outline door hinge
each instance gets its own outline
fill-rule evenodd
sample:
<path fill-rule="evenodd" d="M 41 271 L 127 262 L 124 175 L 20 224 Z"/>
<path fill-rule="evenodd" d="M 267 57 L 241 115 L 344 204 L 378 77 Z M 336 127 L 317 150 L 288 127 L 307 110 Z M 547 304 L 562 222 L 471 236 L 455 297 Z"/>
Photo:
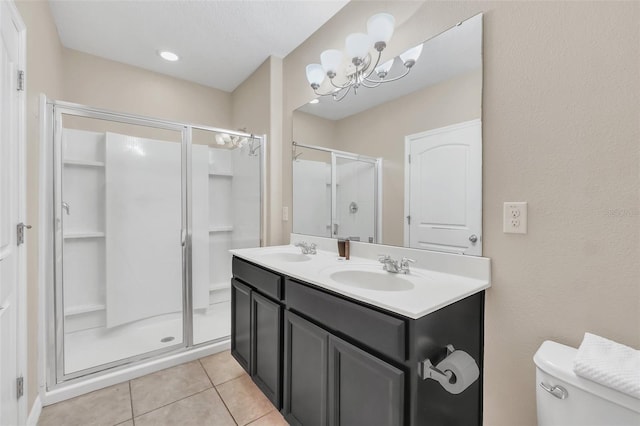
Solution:
<path fill-rule="evenodd" d="M 411 223 L 411 216 L 409 215 L 407 216 L 406 216 L 408 224 L 409 226 Z"/>
<path fill-rule="evenodd" d="M 24 378 L 21 376 L 16 379 L 16 391 L 17 399 L 21 398 L 24 394 Z"/>
<path fill-rule="evenodd" d="M 411 156 L 409 153 L 408 158 L 408 163 L 411 164 Z"/>
<path fill-rule="evenodd" d="M 17 225 L 17 243 L 16 243 L 18 246 L 24 243 L 25 227 L 26 229 L 30 229 L 33 227 L 30 225 L 26 225 L 22 222 Z"/>
<path fill-rule="evenodd" d="M 17 81 L 17 90 L 20 91 L 24 91 L 25 79 L 25 74 L 23 70 L 18 70 Z"/>

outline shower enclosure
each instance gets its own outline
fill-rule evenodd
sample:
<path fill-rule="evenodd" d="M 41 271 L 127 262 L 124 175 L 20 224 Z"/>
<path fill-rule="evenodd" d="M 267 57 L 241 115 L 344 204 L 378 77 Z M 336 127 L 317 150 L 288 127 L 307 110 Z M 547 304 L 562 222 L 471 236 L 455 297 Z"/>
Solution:
<path fill-rule="evenodd" d="M 230 333 L 230 249 L 260 246 L 262 237 L 262 179 L 265 138 L 239 132 L 115 113 L 63 102 L 49 101 L 46 105 L 52 178 L 50 203 L 53 241 L 52 282 L 47 288 L 48 344 L 47 385 L 49 389 L 109 370 L 227 340 Z"/>
<path fill-rule="evenodd" d="M 381 210 L 382 190 L 381 179 L 382 159 L 328 148 L 293 142 L 293 232 L 303 234 L 314 235 L 332 238 L 347 238 L 351 240 L 375 243 L 381 242 Z"/>

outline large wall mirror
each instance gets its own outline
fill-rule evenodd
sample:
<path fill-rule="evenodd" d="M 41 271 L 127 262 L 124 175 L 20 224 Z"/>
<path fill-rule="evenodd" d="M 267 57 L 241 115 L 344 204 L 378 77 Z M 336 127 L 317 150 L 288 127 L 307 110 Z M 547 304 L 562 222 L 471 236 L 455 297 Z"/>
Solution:
<path fill-rule="evenodd" d="M 479 14 L 424 42 L 420 56 L 407 76 L 375 88 L 361 88 L 356 94 L 350 93 L 340 102 L 326 95 L 293 111 L 293 233 L 314 235 L 473 255 L 482 255 L 482 141 L 481 118 L 482 96 L 482 14 Z M 388 77 L 392 78 L 402 72 L 401 60 L 397 57 Z"/>

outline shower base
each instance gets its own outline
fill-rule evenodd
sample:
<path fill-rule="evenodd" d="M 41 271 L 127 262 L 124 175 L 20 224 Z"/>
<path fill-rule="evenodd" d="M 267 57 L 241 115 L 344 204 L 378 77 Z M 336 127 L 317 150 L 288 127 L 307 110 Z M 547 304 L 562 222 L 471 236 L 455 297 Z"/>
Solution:
<path fill-rule="evenodd" d="M 142 320 L 110 329 L 102 327 L 73 332 L 65 334 L 65 372 L 68 374 L 105 364 L 139 355 L 178 344 L 183 341 L 183 333 L 182 312 L 177 312 Z M 231 311 L 229 300 L 211 305 L 209 309 L 195 310 L 193 319 L 194 345 L 230 336 Z"/>

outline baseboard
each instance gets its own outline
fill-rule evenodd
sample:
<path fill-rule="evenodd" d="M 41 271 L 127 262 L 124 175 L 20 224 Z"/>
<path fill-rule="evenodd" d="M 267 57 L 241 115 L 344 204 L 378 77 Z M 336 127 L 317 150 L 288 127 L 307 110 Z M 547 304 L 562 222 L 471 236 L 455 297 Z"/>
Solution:
<path fill-rule="evenodd" d="M 26 422 L 26 426 L 36 426 L 42 411 L 43 406 L 39 394 L 35 400 L 32 406 L 30 411 Z"/>

